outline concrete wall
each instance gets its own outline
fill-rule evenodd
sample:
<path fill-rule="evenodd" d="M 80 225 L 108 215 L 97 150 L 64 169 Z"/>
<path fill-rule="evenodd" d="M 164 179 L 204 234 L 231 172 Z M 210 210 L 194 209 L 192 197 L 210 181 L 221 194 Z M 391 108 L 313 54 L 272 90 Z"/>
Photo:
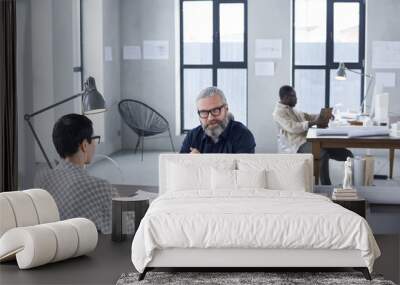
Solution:
<path fill-rule="evenodd" d="M 108 106 L 110 106 L 105 114 L 105 143 L 100 145 L 104 149 L 97 149 L 102 153 L 109 154 L 118 150 L 121 148 L 121 120 L 118 111 L 117 104 L 121 98 L 121 79 L 120 75 L 121 69 L 121 56 L 120 33 L 120 2 L 113 0 L 103 0 L 103 47 L 111 47 L 112 51 L 112 61 L 108 61 L 104 62 L 103 70 L 104 90 L 103 96 L 104 94 Z"/>
<path fill-rule="evenodd" d="M 276 127 L 272 119 L 272 113 L 278 98 L 278 91 L 281 86 L 285 84 L 290 84 L 291 78 L 291 6 L 291 0 L 254 0 L 248 2 L 248 126 L 255 136 L 257 146 L 255 152 L 263 152 L 272 153 L 277 151 L 276 131 Z M 260 38 L 273 39 L 278 38 L 282 39 L 282 58 L 275 60 L 275 75 L 270 77 L 261 76 L 255 76 L 255 40 Z"/>
<path fill-rule="evenodd" d="M 396 75 L 396 87 L 386 87 L 380 91 L 389 92 L 389 111 L 392 115 L 396 115 L 400 121 L 400 69 L 372 69 L 372 45 L 374 41 L 400 41 L 400 20 L 399 16 L 400 10 L 400 1 L 396 0 L 367 0 L 366 40 L 367 38 L 366 47 L 366 72 L 373 75 L 377 72 L 394 72 Z M 372 91 L 374 90 L 374 86 L 372 86 Z M 371 96 L 373 92 L 368 95 Z"/>
<path fill-rule="evenodd" d="M 30 33 L 32 37 L 32 71 L 33 83 L 32 87 L 33 106 L 32 110 L 35 111 L 54 103 L 56 99 L 54 95 L 54 85 L 53 54 L 54 50 L 53 45 L 53 4 L 54 2 L 50 0 L 40 0 L 31 5 L 31 28 Z M 56 110 L 52 109 L 33 118 L 35 128 L 44 148 L 47 152 L 50 158 L 55 158 L 56 156 L 51 140 L 51 129 L 53 125 Z M 45 161 L 37 145 L 35 145 L 35 157 L 40 163 Z"/>
<path fill-rule="evenodd" d="M 36 111 L 68 97 L 74 95 L 73 66 L 73 27 L 72 23 L 73 17 L 72 1 L 65 1 L 39 0 L 31 3 L 30 20 L 30 28 L 29 35 L 32 39 L 31 52 L 32 63 L 25 62 L 26 67 L 30 67 L 30 71 L 32 76 L 32 89 L 30 93 L 24 94 L 26 99 L 32 98 L 30 109 L 32 111 Z M 74 102 L 71 101 L 40 114 L 33 118 L 34 126 L 45 150 L 51 161 L 59 158 L 53 146 L 51 135 L 54 123 L 58 118 L 67 113 L 76 112 Z M 45 162 L 42 154 L 35 143 L 35 161 L 40 162 Z"/>
<path fill-rule="evenodd" d="M 119 1 L 105 0 L 101 1 L 95 0 L 83 0 L 83 55 L 84 77 L 93 76 L 96 81 L 96 86 L 100 93 L 104 96 L 108 111 L 104 113 L 87 116 L 93 121 L 94 127 L 94 132 L 102 137 L 102 142 L 97 148 L 97 153 L 109 154 L 118 150 L 121 146 L 121 140 L 119 136 L 121 123 L 120 118 L 115 103 L 120 100 L 120 42 L 119 35 L 120 31 L 119 24 L 120 19 L 119 14 Z M 112 47 L 112 61 L 105 61 L 104 52 L 105 47 Z"/>
<path fill-rule="evenodd" d="M 121 65 L 121 95 L 123 99 L 129 98 L 142 101 L 151 106 L 161 113 L 169 122 L 173 129 L 175 126 L 175 108 L 176 104 L 175 97 L 175 78 L 176 74 L 175 65 L 176 56 L 174 52 L 176 42 L 174 39 L 175 31 L 174 27 L 176 12 L 174 8 L 174 0 L 121 0 L 121 45 L 142 45 L 143 40 L 169 40 L 169 60 L 157 60 L 123 61 Z M 123 148 L 134 148 L 136 141 L 136 136 L 124 123 L 122 126 L 122 144 Z M 168 138 L 162 138 L 160 139 L 149 140 L 145 142 L 145 149 L 158 149 L 171 150 Z M 174 137 L 175 144 L 180 145 L 182 141 L 182 137 Z"/>
<path fill-rule="evenodd" d="M 52 13 L 53 19 L 52 24 L 53 28 L 52 37 L 52 46 L 53 82 L 53 100 L 57 102 L 74 95 L 74 76 L 73 72 L 74 62 L 73 47 L 74 43 L 73 34 L 73 1 L 58 1 L 52 1 Z M 75 111 L 75 106 L 74 101 L 70 101 L 58 106 L 54 110 L 55 120 L 68 113 Z M 54 121 L 50 121 L 49 124 L 54 124 Z M 78 101 L 80 99 L 74 99 Z"/>

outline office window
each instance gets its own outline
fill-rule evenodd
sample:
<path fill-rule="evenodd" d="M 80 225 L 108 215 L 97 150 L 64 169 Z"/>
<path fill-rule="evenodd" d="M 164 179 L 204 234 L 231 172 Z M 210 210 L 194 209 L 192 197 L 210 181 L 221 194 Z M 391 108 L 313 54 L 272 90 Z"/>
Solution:
<path fill-rule="evenodd" d="M 246 124 L 247 118 L 247 0 L 180 0 L 180 60 L 181 98 L 181 133 L 196 127 L 199 123 L 195 100 L 201 90 L 209 86 L 216 86 L 223 90 L 227 98 L 230 110 L 237 120 Z"/>
<path fill-rule="evenodd" d="M 347 72 L 347 80 L 338 82 L 335 78 L 336 72 L 340 62 L 344 62 L 347 68 L 359 73 L 364 73 L 365 37 L 365 5 L 364 0 L 293 0 L 293 66 L 292 73 L 293 83 L 298 95 L 298 107 L 307 112 L 317 113 L 322 106 L 340 106 L 341 111 L 352 110 L 359 111 L 364 92 L 364 78 L 357 73 Z"/>
<path fill-rule="evenodd" d="M 83 84 L 84 78 L 83 80 L 82 55 L 82 0 L 72 0 L 73 14 L 72 12 L 73 20 L 72 22 L 73 26 L 72 33 L 73 57 L 73 89 L 75 94 L 82 92 L 83 88 Z M 74 100 L 74 111 L 77 113 L 82 113 L 82 105 L 81 103 L 82 99 Z"/>

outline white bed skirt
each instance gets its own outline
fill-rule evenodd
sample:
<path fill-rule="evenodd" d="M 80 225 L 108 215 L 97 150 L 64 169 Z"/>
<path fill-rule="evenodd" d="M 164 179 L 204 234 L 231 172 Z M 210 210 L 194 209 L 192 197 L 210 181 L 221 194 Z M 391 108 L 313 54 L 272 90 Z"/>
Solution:
<path fill-rule="evenodd" d="M 184 249 L 178 248 L 170 248 L 172 249 L 155 250 L 153 259 L 146 267 L 365 267 L 367 266 L 361 255 L 360 250 L 339 250 L 317 249 L 198 249 L 188 248 Z"/>

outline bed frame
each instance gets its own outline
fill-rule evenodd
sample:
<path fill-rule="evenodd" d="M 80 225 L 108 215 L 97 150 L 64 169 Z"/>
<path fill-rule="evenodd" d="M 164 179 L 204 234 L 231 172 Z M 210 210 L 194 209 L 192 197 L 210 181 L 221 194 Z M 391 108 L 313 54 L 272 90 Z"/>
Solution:
<path fill-rule="evenodd" d="M 227 249 L 193 249 L 171 248 L 173 249 L 156 250 L 152 260 L 145 269 L 139 276 L 139 280 L 143 280 L 147 272 L 157 268 L 231 268 L 238 271 L 244 271 L 256 268 L 262 269 L 265 268 L 284 268 L 288 271 L 292 268 L 338 268 L 349 267 L 362 272 L 367 281 L 372 279 L 359 250 L 331 250 L 309 249 L 239 249 L 235 248 Z"/>
<path fill-rule="evenodd" d="M 229 248 L 217 249 L 171 248 L 169 249 L 156 250 L 152 260 L 145 269 L 139 276 L 139 280 L 143 280 L 148 271 L 158 268 L 211 268 L 229 268 L 235 271 L 253 271 L 254 268 L 259 269 L 284 268 L 288 270 L 298 268 L 352 268 L 362 272 L 367 281 L 372 279 L 359 250 L 300 249 L 267 249 Z M 211 154 L 193 155 L 169 154 L 161 154 L 159 160 L 159 190 L 161 194 L 168 190 L 166 188 L 167 172 L 167 161 L 175 161 L 184 159 L 209 161 L 216 156 Z M 223 154 L 227 158 L 245 158 L 252 157 L 256 158 L 287 159 L 301 159 L 305 161 L 309 172 L 308 174 L 310 183 L 308 191 L 312 192 L 313 182 L 313 159 L 311 154 L 234 154 Z"/>

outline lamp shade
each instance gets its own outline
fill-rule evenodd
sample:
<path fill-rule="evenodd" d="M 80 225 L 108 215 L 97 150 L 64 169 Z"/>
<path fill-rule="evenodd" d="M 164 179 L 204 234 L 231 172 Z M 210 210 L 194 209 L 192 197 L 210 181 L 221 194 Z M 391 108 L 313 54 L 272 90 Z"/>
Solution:
<path fill-rule="evenodd" d="M 106 106 L 105 101 L 103 97 L 98 91 L 96 87 L 95 79 L 93 77 L 89 77 L 85 83 L 84 86 L 84 92 L 82 96 L 82 98 L 83 110 L 84 114 L 91 114 L 98 113 L 106 111 Z"/>
<path fill-rule="evenodd" d="M 345 63 L 339 63 L 339 67 L 336 74 L 336 80 L 345 80 L 347 79 L 346 74 L 346 68 L 344 64 Z"/>

